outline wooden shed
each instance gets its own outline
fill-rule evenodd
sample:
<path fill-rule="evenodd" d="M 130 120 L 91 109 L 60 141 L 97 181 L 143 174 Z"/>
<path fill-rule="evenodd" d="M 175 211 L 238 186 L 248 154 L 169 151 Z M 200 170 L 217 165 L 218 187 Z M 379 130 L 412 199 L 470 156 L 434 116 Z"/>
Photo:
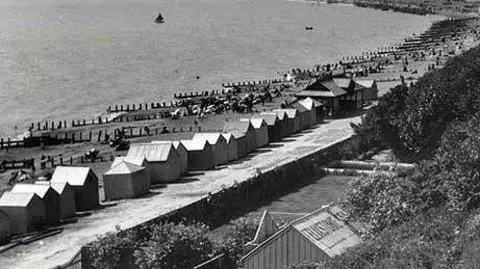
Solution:
<path fill-rule="evenodd" d="M 295 102 L 290 105 L 292 108 L 297 110 L 297 114 L 300 121 L 300 129 L 302 130 L 307 129 L 311 127 L 311 121 L 312 123 L 311 116 L 311 111 L 310 111 L 298 102 Z"/>
<path fill-rule="evenodd" d="M 181 178 L 182 170 L 180 157 L 173 145 L 173 143 L 165 144 L 167 143 L 135 143 L 130 146 L 126 157 L 143 157 L 148 161 L 146 166 L 150 175 L 152 184 L 160 183 L 173 182 L 177 181 Z"/>
<path fill-rule="evenodd" d="M 7 213 L 3 212 L 5 211 L 0 210 L 0 246 L 6 244 L 10 242 L 11 236 L 12 230 L 11 232 L 12 227 L 10 218 Z"/>
<path fill-rule="evenodd" d="M 106 200 L 112 200 L 128 198 L 134 198 L 142 196 L 148 193 L 151 182 L 150 177 L 146 168 L 125 161 L 118 163 L 118 164 L 106 172 L 103 176 L 103 184 Z"/>
<path fill-rule="evenodd" d="M 298 101 L 299 104 L 306 108 L 309 113 L 309 125 L 312 126 L 317 124 L 317 120 L 316 118 L 318 105 L 318 101 L 314 101 L 312 98 L 308 97 L 304 99 Z"/>
<path fill-rule="evenodd" d="M 185 147 L 188 153 L 189 170 L 194 171 L 203 170 L 207 170 L 211 169 L 215 167 L 215 158 L 214 153 L 212 147 L 207 140 L 181 140 L 181 142 Z"/>
<path fill-rule="evenodd" d="M 261 118 L 257 118 L 247 119 L 243 118 L 245 119 L 239 119 L 242 121 L 250 121 L 255 130 L 255 138 L 256 148 L 258 148 L 266 146 L 269 144 L 268 130 L 268 126 L 266 122 Z"/>
<path fill-rule="evenodd" d="M 235 138 L 239 139 L 238 134 L 238 133 L 232 131 L 242 132 L 241 133 L 245 134 L 245 154 L 243 154 L 243 148 L 242 151 L 239 150 L 239 157 L 247 154 L 255 149 L 256 142 L 255 141 L 255 131 L 251 123 L 250 122 L 242 121 L 231 121 L 233 122 L 228 122 L 225 124 L 223 132 L 226 133 L 230 132 L 234 134 Z M 240 142 L 239 144 L 239 148 L 240 150 Z"/>
<path fill-rule="evenodd" d="M 77 211 L 85 211 L 93 209 L 99 205 L 99 183 L 98 178 L 91 168 L 87 167 L 73 167 L 57 166 L 52 176 L 51 181 L 53 183 L 60 183 L 67 182 L 74 189 L 75 195 L 75 204 Z"/>
<path fill-rule="evenodd" d="M 181 174 L 183 175 L 187 174 L 189 169 L 188 166 L 188 153 L 186 149 L 183 144 L 179 141 L 153 141 L 150 143 L 172 143 L 176 151 L 180 158 L 180 164 Z"/>
<path fill-rule="evenodd" d="M 32 232 L 45 226 L 45 209 L 44 204 L 40 197 L 34 193 L 20 193 L 4 192 L 0 200 L 0 209 L 8 215 L 11 225 L 11 234 L 22 234 Z"/>
<path fill-rule="evenodd" d="M 271 142 L 276 142 L 280 141 L 283 137 L 282 136 L 282 124 L 279 120 L 276 114 L 277 113 L 269 112 L 271 113 L 266 113 L 256 114 L 251 118 L 259 118 L 263 119 L 267 123 L 269 140 Z"/>
<path fill-rule="evenodd" d="M 193 139 L 194 140 L 207 140 L 212 147 L 213 153 L 214 151 L 215 161 L 215 166 L 224 164 L 228 162 L 228 147 L 226 139 L 219 132 L 217 133 L 195 133 Z"/>
<path fill-rule="evenodd" d="M 35 184 L 43 185 L 47 185 L 56 191 L 60 198 L 60 219 L 68 218 L 76 215 L 76 211 L 75 198 L 75 191 L 73 187 L 67 182 L 61 182 L 53 183 L 49 181 L 36 181 Z"/>
<path fill-rule="evenodd" d="M 243 133 L 237 130 L 233 130 L 229 132 L 227 132 L 231 134 L 236 141 L 237 147 L 237 159 L 241 158 L 246 155 L 248 154 L 246 142 L 246 135 Z"/>
<path fill-rule="evenodd" d="M 17 183 L 11 190 L 12 193 L 35 193 L 41 199 L 44 204 L 45 210 L 45 220 L 47 224 L 57 224 L 60 219 L 60 195 L 52 188 L 48 185 L 31 184 L 21 183 Z"/>
<path fill-rule="evenodd" d="M 237 140 L 233 135 L 232 133 L 222 133 L 222 136 L 226 139 L 228 152 L 227 150 L 227 156 L 228 162 L 230 162 L 238 159 L 238 144 Z"/>
<path fill-rule="evenodd" d="M 293 265 L 297 265 L 304 261 L 316 262 L 320 262 L 341 254 L 347 251 L 347 249 L 360 243 L 361 239 L 356 229 L 349 225 L 346 221 L 346 214 L 341 210 L 330 210 L 330 207 L 325 207 L 294 221 L 268 238 L 252 250 L 241 259 L 245 269 L 268 269 L 289 268 Z"/>
<path fill-rule="evenodd" d="M 281 128 L 281 134 L 282 138 L 291 135 L 293 132 L 293 126 L 288 119 L 288 117 L 285 111 L 274 111 L 265 113 L 275 113 L 282 127 Z"/>
<path fill-rule="evenodd" d="M 290 128 L 292 128 L 291 131 L 293 133 L 297 133 L 301 131 L 301 127 L 300 118 L 298 115 L 298 110 L 294 108 L 290 108 L 292 109 L 277 109 L 272 111 L 277 112 L 282 112 L 282 111 L 286 113 Z"/>

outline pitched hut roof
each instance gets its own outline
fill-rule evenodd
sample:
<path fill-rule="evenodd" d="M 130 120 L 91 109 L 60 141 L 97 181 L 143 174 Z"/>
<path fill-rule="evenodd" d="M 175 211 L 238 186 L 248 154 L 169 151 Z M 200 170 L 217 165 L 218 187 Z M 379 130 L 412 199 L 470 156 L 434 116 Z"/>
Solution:
<path fill-rule="evenodd" d="M 67 182 L 72 186 L 83 186 L 91 170 L 91 168 L 87 167 L 75 167 L 57 166 L 52 176 L 51 181 L 52 182 Z"/>
<path fill-rule="evenodd" d="M 130 146 L 126 157 L 144 157 L 149 162 L 163 162 L 168 161 L 168 157 L 170 152 L 173 148 L 173 144 L 157 143 L 135 143 Z"/>
<path fill-rule="evenodd" d="M 47 181 L 41 180 L 43 181 L 36 181 L 35 184 L 41 185 L 45 185 L 49 186 L 53 189 L 59 194 L 61 195 L 64 191 L 68 184 L 68 182 L 53 182 Z"/>
<path fill-rule="evenodd" d="M 276 112 L 279 111 L 283 111 L 287 114 L 288 118 L 295 118 L 297 115 L 298 110 L 295 108 L 291 108 L 293 109 L 280 109 L 272 110 Z"/>
<path fill-rule="evenodd" d="M 228 132 L 230 133 L 222 133 L 222 136 L 226 139 L 227 143 L 230 143 L 231 139 L 235 139 L 235 138 L 232 133 Z"/>
<path fill-rule="evenodd" d="M 313 110 L 316 106 L 313 99 L 309 97 L 308 98 L 298 101 L 299 104 L 303 106 L 308 110 Z"/>
<path fill-rule="evenodd" d="M 214 145 L 218 143 L 222 138 L 222 137 L 221 133 L 217 132 L 219 133 L 195 133 L 193 139 L 191 140 L 195 140 L 202 139 L 206 140 L 212 145 Z"/>
<path fill-rule="evenodd" d="M 22 183 L 18 183 L 12 188 L 11 192 L 14 193 L 34 193 L 38 195 L 39 197 L 43 199 L 51 187 L 49 185 L 29 184 Z"/>
<path fill-rule="evenodd" d="M 112 168 L 105 173 L 105 175 L 110 175 L 127 174 L 131 174 L 145 169 L 145 167 L 140 166 L 130 163 L 123 161 L 122 161 Z"/>
<path fill-rule="evenodd" d="M 111 168 L 112 168 L 122 162 L 127 162 L 138 166 L 142 166 L 145 161 L 146 161 L 145 157 L 116 157 L 114 161 L 112 163 L 110 167 Z"/>
<path fill-rule="evenodd" d="M 8 191 L 3 193 L 2 197 L 0 199 L 0 206 L 7 207 L 23 207 L 27 206 L 34 197 L 39 196 L 34 193 L 16 193 L 8 192 Z"/>
<path fill-rule="evenodd" d="M 234 130 L 235 130 L 239 131 L 243 133 L 247 133 L 247 132 L 252 129 L 249 128 L 253 128 L 253 127 L 249 121 L 242 121 L 238 120 L 240 121 L 234 121 L 228 122 L 225 124 L 223 132 L 230 132 Z"/>
<path fill-rule="evenodd" d="M 344 253 L 347 249 L 360 243 L 361 239 L 356 229 L 346 223 L 343 212 L 336 209 L 332 210 L 330 209 L 337 206 L 328 205 L 317 210 L 292 222 L 256 247 L 241 259 L 243 260 L 260 251 L 276 238 L 291 230 L 295 230 L 300 233 L 303 237 L 315 246 L 331 257 Z"/>
<path fill-rule="evenodd" d="M 285 111 L 281 111 L 275 110 L 276 111 L 272 111 L 277 114 L 278 119 L 282 121 L 288 117 Z"/>
<path fill-rule="evenodd" d="M 262 127 L 263 124 L 266 124 L 265 120 L 262 118 L 255 118 L 249 119 L 243 118 L 239 120 L 243 121 L 247 121 L 251 122 L 251 123 L 254 128 L 254 129 L 258 129 Z"/>
<path fill-rule="evenodd" d="M 254 115 L 253 117 L 257 118 L 261 117 L 260 118 L 264 119 L 267 124 L 267 125 L 272 126 L 270 125 L 275 125 L 278 120 L 278 116 L 276 113 L 272 112 L 263 112 L 265 113 L 261 113 L 258 115 Z"/>
<path fill-rule="evenodd" d="M 374 80 L 356 80 L 355 82 L 366 88 L 371 88 L 375 85 L 376 81 Z"/>
<path fill-rule="evenodd" d="M 207 145 L 210 143 L 206 140 L 181 140 L 182 145 L 183 144 L 187 151 L 197 151 L 204 150 Z"/>

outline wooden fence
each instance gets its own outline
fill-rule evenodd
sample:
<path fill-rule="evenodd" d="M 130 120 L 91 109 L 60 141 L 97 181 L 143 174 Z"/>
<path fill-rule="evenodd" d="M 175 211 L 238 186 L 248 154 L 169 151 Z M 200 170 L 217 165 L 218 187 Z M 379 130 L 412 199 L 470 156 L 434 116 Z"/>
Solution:
<path fill-rule="evenodd" d="M 1 162 L 0 163 L 0 170 L 17 169 L 25 169 L 34 167 L 34 160 L 32 157 L 31 159 L 15 160 L 8 160 L 10 161 L 5 160 Z"/>
<path fill-rule="evenodd" d="M 13 140 L 9 138 L 5 139 L 0 137 L 0 149 L 5 149 L 23 147 L 32 147 L 44 145 L 54 145 L 70 143 L 77 143 L 88 142 L 92 141 L 92 132 L 88 132 L 88 136 L 84 136 L 82 132 L 77 133 L 73 132 L 74 133 L 66 133 L 62 136 L 55 135 L 55 136 L 46 135 L 42 136 L 36 136 L 25 138 L 18 140 Z"/>

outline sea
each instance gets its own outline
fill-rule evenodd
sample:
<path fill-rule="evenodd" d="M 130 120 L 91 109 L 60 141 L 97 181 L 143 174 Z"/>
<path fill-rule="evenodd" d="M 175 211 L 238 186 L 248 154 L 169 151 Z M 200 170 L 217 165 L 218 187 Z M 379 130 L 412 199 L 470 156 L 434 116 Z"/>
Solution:
<path fill-rule="evenodd" d="M 29 125 L 41 121 L 87 119 L 103 114 L 109 105 L 170 101 L 174 93 L 221 89 L 221 83 L 277 78 L 279 73 L 295 68 L 308 69 L 317 64 L 335 62 L 346 56 L 358 55 L 362 52 L 400 43 L 405 37 L 425 31 L 439 17 L 414 15 L 360 8 L 349 5 L 283 0 L 0 0 L 0 137 L 14 137 L 25 132 Z M 166 22 L 158 25 L 154 21 L 160 12 Z M 314 30 L 304 30 L 308 26 Z"/>

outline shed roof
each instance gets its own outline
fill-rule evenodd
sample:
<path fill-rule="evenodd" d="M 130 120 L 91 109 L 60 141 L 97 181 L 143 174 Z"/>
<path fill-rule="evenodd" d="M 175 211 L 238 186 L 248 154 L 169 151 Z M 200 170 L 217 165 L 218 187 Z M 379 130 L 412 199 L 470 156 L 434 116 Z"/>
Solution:
<path fill-rule="evenodd" d="M 52 182 L 67 182 L 72 186 L 82 186 L 84 185 L 89 173 L 91 172 L 91 168 L 87 167 L 75 167 L 57 166 L 52 176 L 51 181 Z"/>
<path fill-rule="evenodd" d="M 207 145 L 209 145 L 209 142 L 206 140 L 181 140 L 182 145 L 183 144 L 187 151 L 199 151 L 204 150 Z"/>
<path fill-rule="evenodd" d="M 172 144 L 175 149 L 178 150 L 179 147 L 185 148 L 183 144 L 180 141 L 176 140 L 172 141 L 168 141 L 156 140 L 157 141 L 153 141 L 150 143 L 157 144 Z"/>
<path fill-rule="evenodd" d="M 337 78 L 332 80 L 340 87 L 346 89 L 350 87 L 352 83 L 352 79 L 350 78 Z"/>
<path fill-rule="evenodd" d="M 11 190 L 12 193 L 34 193 L 38 195 L 39 197 L 43 199 L 51 187 L 49 186 L 51 185 L 30 184 L 22 183 L 17 183 Z"/>
<path fill-rule="evenodd" d="M 16 193 L 8 192 L 8 191 L 3 193 L 2 197 L 0 199 L 0 206 L 3 207 L 24 207 L 28 205 L 32 199 L 36 196 L 39 197 L 34 193 Z"/>
<path fill-rule="evenodd" d="M 297 111 L 299 111 L 295 108 L 291 108 L 293 109 L 280 109 L 272 110 L 276 112 L 279 111 L 283 111 L 287 114 L 288 118 L 295 118 L 297 115 Z"/>
<path fill-rule="evenodd" d="M 308 98 L 298 101 L 298 103 L 305 107 L 305 108 L 309 110 L 313 110 L 316 106 L 316 105 L 313 99 L 309 97 Z"/>
<path fill-rule="evenodd" d="M 330 204 L 319 209 L 305 216 L 298 218 L 266 240 L 256 247 L 241 259 L 243 260 L 254 254 L 262 249 L 266 246 L 273 240 L 291 229 L 298 231 L 303 236 L 314 245 L 324 252 L 330 257 L 344 253 L 347 249 L 360 243 L 361 241 L 357 231 L 352 227 L 344 222 L 346 214 L 340 209 L 334 205 Z"/>
<path fill-rule="evenodd" d="M 232 134 L 233 133 L 228 132 L 230 133 L 222 133 L 222 136 L 226 139 L 227 143 L 230 143 L 232 139 L 236 139 L 235 138 Z"/>
<path fill-rule="evenodd" d="M 273 112 L 277 114 L 278 119 L 281 121 L 285 120 L 287 117 L 288 119 L 288 117 L 285 111 L 274 110 Z"/>
<path fill-rule="evenodd" d="M 376 82 L 375 80 L 356 80 L 355 82 L 359 84 L 364 87 L 368 88 L 372 88 Z"/>
<path fill-rule="evenodd" d="M 241 132 L 237 130 L 232 130 L 229 132 L 235 139 L 239 139 L 246 136 L 245 133 Z"/>
<path fill-rule="evenodd" d="M 206 140 L 212 145 L 214 145 L 218 143 L 219 141 L 224 140 L 224 139 L 221 134 L 222 133 L 216 132 L 214 133 L 195 133 L 193 139 L 194 140 L 202 140 L 200 139 Z"/>
<path fill-rule="evenodd" d="M 144 157 L 149 162 L 164 162 L 168 161 L 168 157 L 170 152 L 173 148 L 173 144 L 159 143 L 135 143 L 130 146 L 126 157 Z"/>
<path fill-rule="evenodd" d="M 105 173 L 105 175 L 112 175 L 127 174 L 131 174 L 145 169 L 145 167 L 139 166 L 128 162 L 122 161 L 120 162 Z"/>
<path fill-rule="evenodd" d="M 241 121 L 250 121 L 254 129 L 259 129 L 263 126 L 261 125 L 267 126 L 267 124 L 263 118 L 251 118 L 253 119 L 242 118 Z"/>
<path fill-rule="evenodd" d="M 145 161 L 146 161 L 145 157 L 116 157 L 114 161 L 112 163 L 110 167 L 111 168 L 112 168 L 122 162 L 127 162 L 138 166 L 142 166 Z"/>
<path fill-rule="evenodd" d="M 67 186 L 69 186 L 68 182 L 53 182 L 42 180 L 40 181 L 36 181 L 35 184 L 42 185 L 47 185 L 51 187 L 53 189 L 60 195 L 62 195 Z"/>
<path fill-rule="evenodd" d="M 252 130 L 253 130 L 253 127 L 250 122 L 237 120 L 239 121 L 230 121 L 226 123 L 224 127 L 223 132 L 229 132 L 235 130 L 239 131 L 243 133 L 247 133 Z"/>
<path fill-rule="evenodd" d="M 322 88 L 317 86 L 323 86 L 323 89 L 328 89 L 326 90 L 330 91 L 333 96 L 340 96 L 346 94 L 347 92 L 341 87 L 332 80 L 327 80 L 329 81 L 317 82 L 321 85 L 315 85 L 315 83 L 311 90 L 322 90 Z"/>
<path fill-rule="evenodd" d="M 274 112 L 264 112 L 259 114 L 253 115 L 252 119 L 253 118 L 260 118 L 264 119 L 268 126 L 270 126 L 275 125 L 278 121 L 279 120 L 277 114 Z"/>

